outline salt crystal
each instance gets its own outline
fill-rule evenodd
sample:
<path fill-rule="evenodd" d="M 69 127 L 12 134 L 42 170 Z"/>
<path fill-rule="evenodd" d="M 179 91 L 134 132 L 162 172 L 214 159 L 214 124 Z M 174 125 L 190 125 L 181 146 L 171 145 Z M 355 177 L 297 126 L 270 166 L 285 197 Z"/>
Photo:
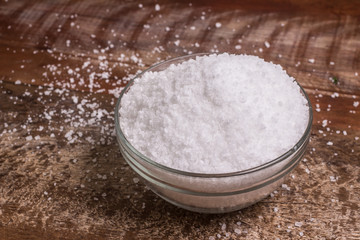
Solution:
<path fill-rule="evenodd" d="M 157 4 L 155 6 L 155 11 L 160 11 L 160 6 L 161 5 Z"/>
<path fill-rule="evenodd" d="M 311 63 L 315 63 L 315 59 L 308 59 L 308 62 Z"/>
<path fill-rule="evenodd" d="M 222 25 L 220 22 L 216 22 L 215 26 L 217 27 L 215 28 L 220 28 Z"/>
<path fill-rule="evenodd" d="M 332 146 L 333 144 L 334 143 L 330 141 L 328 142 L 327 143 L 328 146 Z"/>
<path fill-rule="evenodd" d="M 30 141 L 34 138 L 31 136 L 32 135 L 28 136 L 25 137 L 26 141 Z"/>
<path fill-rule="evenodd" d="M 339 93 L 335 92 L 330 96 L 333 98 L 339 97 Z"/>
<path fill-rule="evenodd" d="M 322 121 L 322 127 L 326 127 L 328 123 L 328 121 L 326 119 Z"/>
<path fill-rule="evenodd" d="M 295 222 L 294 226 L 295 225 L 296 227 L 300 227 L 304 224 L 301 222 Z"/>
<path fill-rule="evenodd" d="M 136 185 L 139 181 L 139 178 L 133 178 L 133 181 Z"/>
<path fill-rule="evenodd" d="M 270 48 L 270 43 L 266 41 L 265 40 L 264 45 L 267 47 L 265 48 Z"/>
<path fill-rule="evenodd" d="M 359 101 L 354 101 L 353 105 L 354 107 L 358 107 L 359 105 Z"/>

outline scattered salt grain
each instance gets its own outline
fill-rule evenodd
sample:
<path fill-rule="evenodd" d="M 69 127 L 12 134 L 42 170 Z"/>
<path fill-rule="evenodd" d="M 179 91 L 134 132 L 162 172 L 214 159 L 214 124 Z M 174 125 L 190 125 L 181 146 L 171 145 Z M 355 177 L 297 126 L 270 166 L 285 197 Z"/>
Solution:
<path fill-rule="evenodd" d="M 289 188 L 287 184 L 282 184 L 281 187 L 286 190 L 289 191 L 291 190 L 290 187 Z"/>
<path fill-rule="evenodd" d="M 322 127 L 326 127 L 328 123 L 328 119 L 327 121 L 326 119 L 322 121 Z"/>
<path fill-rule="evenodd" d="M 308 59 L 308 62 L 311 63 L 315 63 L 315 59 Z"/>
<path fill-rule="evenodd" d="M 30 136 L 26 136 L 25 140 L 26 138 L 26 141 L 31 141 L 33 138 L 31 135 Z"/>
<path fill-rule="evenodd" d="M 333 144 L 334 143 L 330 141 L 328 142 L 327 143 L 328 146 L 332 146 Z"/>
<path fill-rule="evenodd" d="M 160 6 L 161 5 L 157 4 L 155 6 L 155 11 L 160 11 Z"/>
<path fill-rule="evenodd" d="M 335 92 L 331 95 L 331 98 L 334 98 L 339 97 L 339 93 Z"/>
<path fill-rule="evenodd" d="M 304 224 L 301 222 L 296 222 L 293 224 L 297 227 L 300 227 Z"/>
<path fill-rule="evenodd" d="M 222 54 L 218 55 L 214 54 L 209 56 L 198 57 L 194 60 L 187 61 L 170 67 L 160 72 L 147 72 L 140 78 L 136 79 L 130 90 L 122 97 L 122 105 L 120 109 L 121 125 L 126 137 L 133 146 L 145 155 L 161 164 L 184 171 L 210 173 L 229 172 L 246 169 L 260 165 L 281 155 L 293 147 L 304 133 L 308 119 L 308 108 L 306 99 L 300 94 L 300 89 L 296 82 L 278 65 L 274 65 L 254 56 Z M 217 159 L 222 159 L 221 164 Z M 237 159 L 248 159 L 243 161 Z"/>
<path fill-rule="evenodd" d="M 220 22 L 216 22 L 215 26 L 217 27 L 215 28 L 220 28 L 222 25 Z"/>
<path fill-rule="evenodd" d="M 265 40 L 264 44 L 266 48 L 270 48 L 270 43 L 266 41 Z"/>
<path fill-rule="evenodd" d="M 338 177 L 331 176 L 329 177 L 331 182 L 336 182 L 338 178 Z"/>
<path fill-rule="evenodd" d="M 359 101 L 354 101 L 353 105 L 354 107 L 358 107 L 359 105 Z"/>

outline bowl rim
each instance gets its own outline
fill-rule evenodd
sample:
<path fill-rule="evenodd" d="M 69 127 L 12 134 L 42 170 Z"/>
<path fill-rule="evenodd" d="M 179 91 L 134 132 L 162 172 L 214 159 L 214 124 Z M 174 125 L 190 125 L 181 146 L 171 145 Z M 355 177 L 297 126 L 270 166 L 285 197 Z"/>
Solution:
<path fill-rule="evenodd" d="M 138 158 L 147 163 L 157 168 L 171 172 L 180 175 L 188 176 L 192 177 L 209 178 L 215 178 L 230 177 L 249 174 L 251 173 L 260 171 L 278 163 L 283 161 L 293 154 L 305 143 L 308 138 L 310 134 L 312 125 L 313 117 L 312 106 L 309 98 L 307 94 L 301 85 L 294 78 L 294 80 L 300 88 L 301 92 L 307 101 L 307 104 L 309 108 L 308 121 L 307 126 L 302 136 L 295 145 L 286 152 L 278 157 L 263 164 L 244 170 L 225 173 L 205 173 L 193 172 L 185 171 L 169 167 L 152 160 L 144 155 L 135 148 L 131 144 L 127 139 L 120 126 L 120 116 L 119 111 L 121 104 L 121 100 L 124 95 L 130 88 L 136 79 L 140 78 L 141 76 L 159 66 L 165 64 L 170 64 L 177 61 L 186 59 L 190 60 L 200 56 L 217 55 L 222 53 L 198 53 L 177 57 L 171 58 L 167 60 L 157 63 L 151 66 L 138 74 L 130 80 L 121 92 L 118 98 L 115 108 L 115 124 L 116 134 L 120 139 Z"/>

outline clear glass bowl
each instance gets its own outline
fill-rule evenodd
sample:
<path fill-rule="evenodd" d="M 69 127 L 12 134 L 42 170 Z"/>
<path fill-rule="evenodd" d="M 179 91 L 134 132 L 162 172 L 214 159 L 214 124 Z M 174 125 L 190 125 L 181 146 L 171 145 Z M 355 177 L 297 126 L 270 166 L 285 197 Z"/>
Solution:
<path fill-rule="evenodd" d="M 192 211 L 206 213 L 222 213 L 229 212 L 241 209 L 253 204 L 261 200 L 267 196 L 283 183 L 285 178 L 297 165 L 303 156 L 309 141 L 313 116 L 311 104 L 307 95 L 300 85 L 301 92 L 308 102 L 309 110 L 309 117 L 307 126 L 303 135 L 293 148 L 289 149 L 286 153 L 267 163 L 253 168 L 241 171 L 222 174 L 206 174 L 187 172 L 167 167 L 156 162 L 148 158 L 134 148 L 126 138 L 120 126 L 121 117 L 119 113 L 121 106 L 121 100 L 124 94 L 129 91 L 135 79 L 141 77 L 146 71 L 161 71 L 167 68 L 172 64 L 177 64 L 206 54 L 195 54 L 176 58 L 154 65 L 138 75 L 132 80 L 129 83 L 121 93 L 116 105 L 115 112 L 115 123 L 117 139 L 122 154 L 125 160 L 131 167 L 144 181 L 152 191 L 167 201 L 179 207 Z"/>

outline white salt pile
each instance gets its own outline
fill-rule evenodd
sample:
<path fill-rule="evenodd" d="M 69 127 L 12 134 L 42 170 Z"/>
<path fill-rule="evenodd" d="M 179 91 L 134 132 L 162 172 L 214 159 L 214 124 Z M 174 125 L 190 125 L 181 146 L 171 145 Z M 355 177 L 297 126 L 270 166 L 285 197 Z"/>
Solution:
<path fill-rule="evenodd" d="M 128 93 L 123 96 L 120 112 L 120 125 L 128 141 L 140 152 L 154 161 L 169 167 L 190 172 L 207 173 L 223 173 L 243 170 L 260 165 L 278 157 L 293 147 L 303 135 L 308 122 L 308 108 L 306 99 L 302 95 L 299 87 L 293 78 L 288 76 L 281 66 L 266 62 L 255 56 L 239 55 L 224 54 L 203 56 L 170 67 L 160 72 L 148 72 L 136 80 Z"/>

